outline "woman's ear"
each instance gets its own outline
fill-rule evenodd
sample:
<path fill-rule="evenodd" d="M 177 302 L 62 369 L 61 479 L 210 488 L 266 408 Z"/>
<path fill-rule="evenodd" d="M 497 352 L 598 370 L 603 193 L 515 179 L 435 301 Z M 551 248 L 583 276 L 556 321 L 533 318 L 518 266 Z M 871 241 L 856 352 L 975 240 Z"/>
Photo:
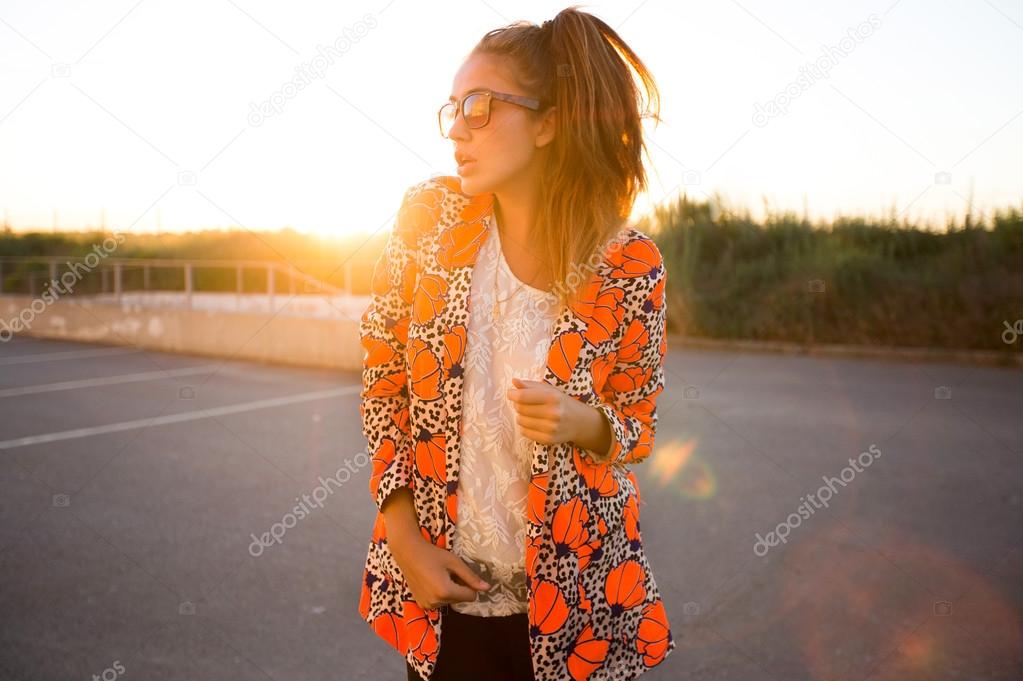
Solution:
<path fill-rule="evenodd" d="M 535 145 L 537 148 L 541 148 L 549 144 L 555 136 L 557 124 L 557 106 L 551 106 L 543 113 L 536 138 Z"/>

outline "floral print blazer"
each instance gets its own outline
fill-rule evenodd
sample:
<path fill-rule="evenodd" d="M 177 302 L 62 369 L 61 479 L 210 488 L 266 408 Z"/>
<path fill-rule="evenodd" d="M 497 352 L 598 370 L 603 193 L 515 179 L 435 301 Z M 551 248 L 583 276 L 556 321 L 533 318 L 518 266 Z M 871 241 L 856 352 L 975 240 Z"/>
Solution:
<path fill-rule="evenodd" d="M 630 466 L 651 455 L 657 421 L 656 400 L 664 388 L 666 274 L 660 253 L 652 239 L 631 227 L 610 240 L 581 300 L 563 310 L 554 323 L 544 380 L 604 413 L 616 439 L 608 460 L 569 443 L 533 444 L 525 551 L 530 649 L 536 681 L 630 679 L 661 663 L 675 646 L 660 593 L 644 553 L 640 529 L 640 490 Z M 473 264 L 491 229 L 494 195 L 465 196 L 456 175 L 429 178 L 409 188 L 373 274 L 371 302 L 359 321 L 363 360 L 360 413 L 372 463 L 369 488 L 377 508 L 363 574 L 358 610 L 370 627 L 427 679 L 432 672 L 441 646 L 444 608 L 423 609 L 415 601 L 389 549 L 381 505 L 399 487 L 411 488 L 423 538 L 450 551 L 457 517 L 463 376 Z"/>

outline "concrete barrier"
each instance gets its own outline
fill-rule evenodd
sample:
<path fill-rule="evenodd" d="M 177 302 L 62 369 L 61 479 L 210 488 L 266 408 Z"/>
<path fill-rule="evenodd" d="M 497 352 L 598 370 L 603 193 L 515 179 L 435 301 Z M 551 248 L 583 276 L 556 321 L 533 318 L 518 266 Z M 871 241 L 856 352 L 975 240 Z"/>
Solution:
<path fill-rule="evenodd" d="M 362 353 L 358 335 L 358 320 L 321 318 L 265 313 L 226 313 L 222 311 L 160 308 L 151 309 L 137 305 L 99 302 L 85 298 L 60 298 L 46 304 L 41 298 L 22 295 L 2 295 L 0 299 L 0 338 L 7 339 L 16 319 L 20 320 L 20 327 L 13 330 L 19 335 L 132 346 L 152 350 L 187 353 L 300 366 L 357 370 L 361 369 Z"/>
<path fill-rule="evenodd" d="M 23 295 L 0 295 L 0 340 L 6 337 L 7 325 L 18 316 L 29 326 L 19 333 L 30 336 L 135 346 L 148 349 L 242 359 L 299 366 L 361 370 L 362 352 L 358 337 L 358 320 L 370 297 L 353 297 L 342 305 L 335 303 L 327 307 L 331 313 L 340 313 L 331 318 L 286 313 L 298 311 L 308 314 L 322 313 L 323 305 L 288 305 L 277 313 L 245 311 L 225 311 L 236 297 L 232 294 L 223 294 L 223 300 L 197 300 L 205 309 L 142 306 L 129 301 L 118 304 L 114 299 L 58 299 L 46 306 L 42 299 Z M 783 342 L 705 339 L 668 334 L 668 347 L 737 352 L 760 352 L 905 361 L 941 362 L 1023 368 L 1023 353 L 957 349 L 862 346 L 827 344 L 804 344 Z M 237 309 L 268 304 L 258 296 Z"/>

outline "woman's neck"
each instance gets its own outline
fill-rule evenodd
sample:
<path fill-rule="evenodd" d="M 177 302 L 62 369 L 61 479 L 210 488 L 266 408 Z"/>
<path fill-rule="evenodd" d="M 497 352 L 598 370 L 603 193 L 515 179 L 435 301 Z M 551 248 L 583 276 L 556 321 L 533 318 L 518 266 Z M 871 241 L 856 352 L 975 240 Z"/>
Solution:
<path fill-rule="evenodd" d="M 528 283 L 537 289 L 548 290 L 551 286 L 552 281 L 548 272 L 544 271 L 543 243 L 539 239 L 534 228 L 538 211 L 538 193 L 535 187 L 521 183 L 517 185 L 506 186 L 494 192 L 495 198 L 494 212 L 505 258 L 513 272 L 520 280 Z"/>
<path fill-rule="evenodd" d="M 531 250 L 530 245 L 534 243 L 535 237 L 533 230 L 536 220 L 538 201 L 538 193 L 535 187 L 521 181 L 514 184 L 504 186 L 495 192 L 495 211 L 502 238 L 512 243 L 514 249 L 525 252 Z"/>

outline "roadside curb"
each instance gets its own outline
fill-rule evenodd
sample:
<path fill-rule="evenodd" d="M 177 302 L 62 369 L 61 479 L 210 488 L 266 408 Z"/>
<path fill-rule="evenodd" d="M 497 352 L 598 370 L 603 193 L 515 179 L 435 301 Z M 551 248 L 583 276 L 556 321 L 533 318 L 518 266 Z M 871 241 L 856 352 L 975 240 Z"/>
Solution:
<path fill-rule="evenodd" d="M 667 338 L 668 346 L 674 348 L 684 347 L 695 349 L 751 352 L 832 357 L 862 358 L 909 362 L 939 362 L 986 365 L 1007 368 L 1023 368 L 1023 353 L 977 350 L 967 350 L 887 346 L 874 346 L 831 344 L 809 344 L 775 341 L 733 340 L 700 338 L 668 333 Z"/>

